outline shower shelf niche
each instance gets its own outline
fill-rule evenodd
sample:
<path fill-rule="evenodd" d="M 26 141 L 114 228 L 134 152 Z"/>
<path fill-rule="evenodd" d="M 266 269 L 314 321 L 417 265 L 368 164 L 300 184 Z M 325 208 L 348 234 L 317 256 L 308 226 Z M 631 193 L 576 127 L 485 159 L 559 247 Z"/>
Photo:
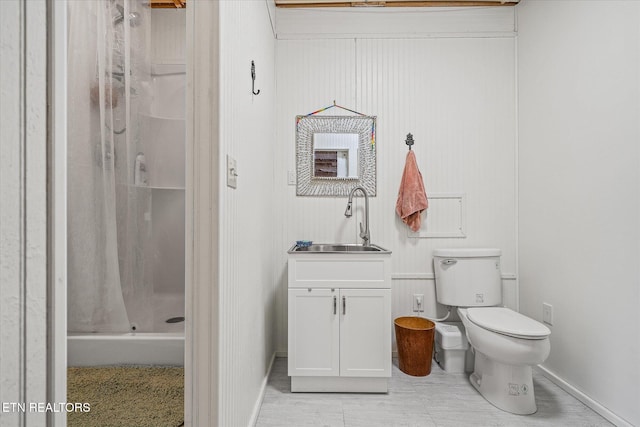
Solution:
<path fill-rule="evenodd" d="M 141 149 L 145 156 L 148 181 L 148 187 L 160 189 L 185 189 L 185 120 L 153 116 L 141 114 Z"/>

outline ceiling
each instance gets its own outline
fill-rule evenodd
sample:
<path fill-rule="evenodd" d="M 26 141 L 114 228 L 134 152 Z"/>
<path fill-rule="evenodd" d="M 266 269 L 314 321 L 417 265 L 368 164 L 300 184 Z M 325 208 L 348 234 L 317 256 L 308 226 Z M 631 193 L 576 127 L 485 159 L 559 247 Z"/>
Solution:
<path fill-rule="evenodd" d="M 149 3 L 152 8 L 182 8 L 186 7 L 186 0 L 149 0 Z"/>

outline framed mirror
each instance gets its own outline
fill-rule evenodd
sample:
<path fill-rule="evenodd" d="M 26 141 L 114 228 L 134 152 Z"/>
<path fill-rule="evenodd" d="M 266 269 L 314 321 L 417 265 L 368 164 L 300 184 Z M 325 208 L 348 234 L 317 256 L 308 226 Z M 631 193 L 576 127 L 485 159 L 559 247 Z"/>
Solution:
<path fill-rule="evenodd" d="M 296 143 L 297 196 L 346 196 L 353 187 L 359 185 L 364 187 L 370 196 L 376 196 L 376 160 L 375 135 L 376 117 L 370 116 L 297 116 Z"/>

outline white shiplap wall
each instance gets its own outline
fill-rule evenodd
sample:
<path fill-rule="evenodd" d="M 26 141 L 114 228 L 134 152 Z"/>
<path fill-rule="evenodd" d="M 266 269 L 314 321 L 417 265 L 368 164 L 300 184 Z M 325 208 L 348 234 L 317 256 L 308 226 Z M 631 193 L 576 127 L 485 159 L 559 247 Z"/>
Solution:
<path fill-rule="evenodd" d="M 503 250 L 502 264 L 507 304 L 517 308 L 516 263 L 516 144 L 515 41 L 506 30 L 499 38 L 470 33 L 466 38 L 459 35 L 465 26 L 456 21 L 455 37 L 363 38 L 336 35 L 302 38 L 279 32 L 277 46 L 277 123 L 275 188 L 278 211 L 276 226 L 276 270 L 278 285 L 278 350 L 285 353 L 287 344 L 286 251 L 296 239 L 308 239 L 320 242 L 357 242 L 362 212 L 360 207 L 356 218 L 344 218 L 345 198 L 315 198 L 295 197 L 295 186 L 287 186 L 287 171 L 295 169 L 295 115 L 307 113 L 334 102 L 378 117 L 377 134 L 378 196 L 370 200 L 372 241 L 393 251 L 393 316 L 410 314 L 413 293 L 425 294 L 425 315 L 437 315 L 431 258 L 432 250 L 439 247 L 497 247 Z M 414 148 L 428 194 L 465 193 L 467 238 L 408 238 L 406 226 L 395 216 L 394 208 L 407 149 L 404 140 L 410 131 L 416 139 Z M 387 33 L 399 32 L 404 22 L 391 12 L 385 18 Z M 496 27 L 504 31 L 502 17 Z M 300 19 L 312 17 L 305 11 Z M 333 12 L 336 22 L 344 22 Z"/>
<path fill-rule="evenodd" d="M 150 43 L 151 51 L 151 64 L 184 64 L 186 61 L 186 45 L 185 41 L 186 27 L 186 9 L 151 9 Z"/>
<path fill-rule="evenodd" d="M 220 373 L 218 426 L 248 426 L 259 408 L 261 391 L 275 350 L 276 321 L 274 297 L 272 244 L 274 217 L 273 182 L 275 127 L 275 42 L 266 2 L 262 0 L 220 2 L 220 140 L 220 219 L 219 230 L 220 242 L 219 301 L 220 319 L 219 358 Z M 226 155 L 233 157 L 237 162 L 237 189 L 226 187 Z M 250 72 L 252 59 L 256 66 L 256 87 L 261 93 L 253 96 Z"/>

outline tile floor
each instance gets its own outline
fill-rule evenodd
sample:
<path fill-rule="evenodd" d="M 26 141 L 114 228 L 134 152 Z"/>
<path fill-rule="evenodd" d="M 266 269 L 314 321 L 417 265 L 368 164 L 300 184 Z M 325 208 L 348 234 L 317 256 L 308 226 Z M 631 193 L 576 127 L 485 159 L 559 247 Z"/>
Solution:
<path fill-rule="evenodd" d="M 509 426 L 612 426 L 607 421 L 534 370 L 534 382 L 538 412 L 529 416 L 520 416 L 507 413 L 496 408 L 481 397 L 468 381 L 464 374 L 446 374 L 434 361 L 431 374 L 426 377 L 411 377 L 401 372 L 397 366 L 397 359 L 394 359 L 388 394 L 291 393 L 286 358 L 276 358 L 271 372 L 256 427 L 301 427 L 308 426 L 335 427 L 417 427 Z"/>

